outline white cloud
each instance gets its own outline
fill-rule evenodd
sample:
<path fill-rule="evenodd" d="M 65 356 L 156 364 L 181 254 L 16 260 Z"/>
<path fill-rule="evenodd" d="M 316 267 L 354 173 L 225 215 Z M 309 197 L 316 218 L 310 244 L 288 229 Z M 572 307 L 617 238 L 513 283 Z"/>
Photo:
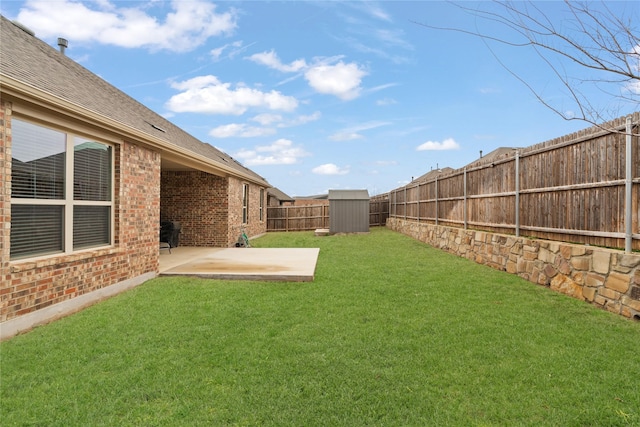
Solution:
<path fill-rule="evenodd" d="M 631 81 L 626 83 L 625 88 L 627 91 L 637 95 L 640 95 L 640 80 L 638 81 Z"/>
<path fill-rule="evenodd" d="M 174 112 L 186 112 L 241 115 L 251 108 L 265 108 L 271 110 L 293 111 L 298 105 L 296 98 L 284 95 L 277 91 L 265 92 L 239 85 L 233 89 L 230 83 L 222 83 L 214 75 L 196 77 L 182 82 L 173 83 L 172 87 L 183 92 L 171 97 L 165 107 Z"/>
<path fill-rule="evenodd" d="M 271 50 L 252 55 L 246 58 L 254 62 L 285 73 L 298 73 L 296 77 L 289 78 L 280 84 L 294 80 L 302 73 L 310 86 L 319 93 L 333 95 L 344 100 L 351 100 L 356 98 L 360 95 L 361 89 L 360 85 L 363 77 L 368 73 L 356 63 L 345 63 L 341 60 L 342 56 L 324 57 L 314 58 L 311 64 L 307 64 L 306 59 L 297 59 L 288 64 L 282 63 L 275 51 Z M 386 85 L 380 89 L 390 86 Z"/>
<path fill-rule="evenodd" d="M 319 93 L 334 95 L 343 100 L 352 100 L 359 96 L 361 89 L 360 85 L 362 78 L 368 74 L 355 63 L 350 63 L 346 64 L 341 60 L 337 64 L 333 65 L 322 64 L 310 67 L 305 73 L 305 77 L 311 87 Z"/>
<path fill-rule="evenodd" d="M 233 123 L 222 125 L 212 129 L 208 135 L 218 138 L 241 137 L 245 138 L 272 135 L 276 133 L 276 128 L 286 128 L 301 125 L 318 119 L 322 116 L 320 112 L 316 112 L 310 115 L 303 115 L 290 119 L 286 119 L 282 116 L 278 114 L 271 114 L 267 113 L 259 114 L 249 119 L 250 121 L 259 123 L 262 126 L 252 126 L 248 124 L 238 123 Z"/>
<path fill-rule="evenodd" d="M 235 157 L 243 160 L 243 163 L 248 166 L 263 165 L 279 165 L 286 164 L 288 165 L 298 163 L 299 159 L 309 155 L 302 147 L 293 145 L 293 142 L 287 139 L 279 139 L 272 144 L 265 146 L 258 146 L 253 149 L 243 149 L 236 153 Z"/>
<path fill-rule="evenodd" d="M 329 164 L 324 164 L 316 167 L 312 169 L 313 173 L 321 175 L 344 175 L 349 173 L 349 167 L 341 168 L 336 165 L 332 163 L 327 163 Z"/>
<path fill-rule="evenodd" d="M 251 137 L 265 136 L 274 134 L 276 130 L 272 128 L 264 127 L 255 127 L 244 124 L 234 124 L 236 123 L 219 126 L 212 129 L 209 133 L 210 136 L 217 138 L 240 137 L 246 138 Z"/>
<path fill-rule="evenodd" d="M 376 161 L 375 164 L 381 166 L 393 166 L 398 164 L 398 162 L 394 160 L 378 160 L 380 161 Z"/>
<path fill-rule="evenodd" d="M 279 127 L 291 127 L 301 125 L 315 121 L 319 120 L 322 116 L 321 112 L 317 111 L 309 115 L 301 115 L 289 121 L 280 124 Z"/>
<path fill-rule="evenodd" d="M 259 64 L 264 65 L 270 68 L 275 69 L 282 72 L 297 72 L 307 67 L 306 61 L 303 59 L 299 59 L 294 61 L 289 64 L 283 64 L 275 52 L 273 50 L 266 52 L 258 53 L 250 56 L 248 59 Z"/>
<path fill-rule="evenodd" d="M 266 126 L 270 125 L 274 123 L 281 122 L 283 119 L 282 115 L 263 113 L 265 114 L 259 114 L 252 118 L 251 120 L 256 122 L 264 126 Z"/>
<path fill-rule="evenodd" d="M 342 131 L 343 132 L 338 132 L 329 136 L 329 139 L 333 141 L 348 141 L 360 139 L 364 138 L 364 136 L 363 135 L 356 132 Z"/>
<path fill-rule="evenodd" d="M 26 3 L 17 16 L 17 20 L 35 31 L 40 38 L 55 37 L 63 37 L 80 42 L 95 42 L 129 48 L 146 48 L 154 50 L 189 51 L 204 43 L 208 38 L 232 33 L 236 28 L 236 11 L 232 8 L 225 12 L 217 13 L 215 4 L 201 0 L 183 1 L 175 0 L 171 2 L 171 12 L 167 13 L 163 21 L 146 13 L 145 8 L 154 6 L 154 2 L 132 3 L 120 3 L 104 1 L 93 2 L 94 8 L 90 8 L 84 3 L 67 0 L 54 1 L 46 0 L 31 0 Z M 137 4 L 139 7 L 122 7 L 121 4 Z"/>
<path fill-rule="evenodd" d="M 397 101 L 391 98 L 385 98 L 383 99 L 377 100 L 376 103 L 377 106 L 385 106 L 390 105 L 397 104 Z"/>
<path fill-rule="evenodd" d="M 351 140 L 360 139 L 364 137 L 360 132 L 391 124 L 388 122 L 372 121 L 356 125 L 346 129 L 344 129 L 329 136 L 329 139 L 335 141 L 346 141 Z"/>
<path fill-rule="evenodd" d="M 404 39 L 405 35 L 403 31 L 396 29 L 392 30 L 384 29 L 376 29 L 373 33 L 376 38 L 381 42 L 387 45 L 397 47 L 401 47 L 409 50 L 414 49 L 412 45 Z"/>
<path fill-rule="evenodd" d="M 458 143 L 452 138 L 448 138 L 441 142 L 429 141 L 422 144 L 415 149 L 418 151 L 435 151 L 454 150 L 458 150 L 460 147 Z"/>
<path fill-rule="evenodd" d="M 223 57 L 223 53 L 227 51 L 226 58 L 231 58 L 235 56 L 240 52 L 247 48 L 242 46 L 244 42 L 240 41 L 235 42 L 226 44 L 222 46 L 217 48 L 211 49 L 209 53 L 214 61 L 220 61 Z"/>
<path fill-rule="evenodd" d="M 293 118 L 287 119 L 283 118 L 281 115 L 271 114 L 260 114 L 255 116 L 251 120 L 259 123 L 265 126 L 272 125 L 276 124 L 278 128 L 285 128 L 297 126 L 301 125 L 318 120 L 322 117 L 320 112 L 315 112 L 309 115 L 301 115 Z"/>
<path fill-rule="evenodd" d="M 630 67 L 635 72 L 636 76 L 640 73 L 640 43 L 631 49 L 628 56 L 629 57 Z M 628 82 L 624 85 L 624 89 L 631 93 L 636 95 L 640 95 L 640 80 L 636 79 Z"/>

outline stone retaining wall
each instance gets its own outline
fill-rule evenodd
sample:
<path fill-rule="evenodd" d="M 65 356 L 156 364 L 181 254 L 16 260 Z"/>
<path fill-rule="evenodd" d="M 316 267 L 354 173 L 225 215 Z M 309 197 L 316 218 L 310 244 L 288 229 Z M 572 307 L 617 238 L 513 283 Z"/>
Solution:
<path fill-rule="evenodd" d="M 395 218 L 388 218 L 387 227 L 435 247 L 482 264 L 517 275 L 531 282 L 550 287 L 554 290 L 591 303 L 612 312 L 640 322 L 640 254 L 626 254 L 622 251 L 596 247 L 535 239 L 441 226 Z"/>

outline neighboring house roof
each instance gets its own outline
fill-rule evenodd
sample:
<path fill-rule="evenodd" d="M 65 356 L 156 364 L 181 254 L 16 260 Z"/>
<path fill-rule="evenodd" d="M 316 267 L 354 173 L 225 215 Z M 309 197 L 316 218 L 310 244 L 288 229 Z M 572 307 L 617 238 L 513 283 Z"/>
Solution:
<path fill-rule="evenodd" d="M 274 197 L 280 201 L 285 201 L 289 202 L 295 200 L 277 188 L 273 187 L 267 189 L 267 194 L 270 196 Z"/>
<path fill-rule="evenodd" d="M 370 200 L 369 195 L 367 190 L 329 190 L 328 196 L 329 200 Z"/>
<path fill-rule="evenodd" d="M 328 198 L 328 194 L 320 194 L 322 195 L 303 196 L 295 196 L 294 199 L 309 200 L 327 200 Z"/>
<path fill-rule="evenodd" d="M 413 180 L 412 182 L 426 182 L 434 180 L 437 176 L 451 172 L 453 169 L 449 167 L 444 167 L 444 168 L 432 170 L 428 172 Z"/>
<path fill-rule="evenodd" d="M 33 35 L 4 17 L 0 15 L 0 90 L 4 95 L 28 100 L 34 103 L 109 130 L 132 140 L 147 144 L 161 151 L 163 160 L 222 176 L 235 176 L 268 187 L 268 183 L 264 178 L 245 167 L 228 155 L 197 139 L 159 115 Z"/>
<path fill-rule="evenodd" d="M 470 163 L 466 167 L 468 168 L 477 166 L 488 163 L 492 163 L 502 159 L 511 158 L 516 152 L 517 148 L 507 147 L 500 147 L 496 149 L 476 160 Z"/>

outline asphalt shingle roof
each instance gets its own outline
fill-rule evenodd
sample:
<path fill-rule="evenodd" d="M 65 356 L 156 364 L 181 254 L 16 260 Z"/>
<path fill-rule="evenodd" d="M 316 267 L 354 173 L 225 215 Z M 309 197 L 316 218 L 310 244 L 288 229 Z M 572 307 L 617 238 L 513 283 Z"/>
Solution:
<path fill-rule="evenodd" d="M 0 76 L 6 76 L 31 87 L 36 91 L 43 92 L 70 103 L 92 113 L 97 114 L 118 122 L 125 128 L 132 128 L 150 136 L 181 148 L 181 152 L 188 152 L 208 158 L 214 168 L 218 164 L 224 170 L 232 170 L 242 177 L 249 178 L 268 187 L 268 183 L 264 178 L 242 165 L 230 156 L 210 145 L 199 140 L 115 87 L 3 16 L 0 16 Z"/>

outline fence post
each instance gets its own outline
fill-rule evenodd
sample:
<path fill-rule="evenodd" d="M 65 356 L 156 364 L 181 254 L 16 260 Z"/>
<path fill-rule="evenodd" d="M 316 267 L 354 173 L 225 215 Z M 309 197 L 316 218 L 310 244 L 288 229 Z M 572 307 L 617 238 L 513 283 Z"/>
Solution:
<path fill-rule="evenodd" d="M 418 182 L 417 191 L 417 218 L 418 224 L 420 221 L 420 198 L 421 200 L 420 193 L 420 182 Z"/>
<path fill-rule="evenodd" d="M 439 215 L 438 204 L 438 177 L 436 174 L 435 183 L 435 225 L 437 226 L 439 221 L 438 220 Z"/>
<path fill-rule="evenodd" d="M 464 226 L 464 230 L 468 230 L 468 224 L 467 203 L 467 171 L 466 166 L 464 169 L 463 186 L 464 187 L 463 192 L 464 196 L 463 201 L 463 207 L 464 211 L 463 214 Z"/>
<path fill-rule="evenodd" d="M 520 175 L 519 171 L 520 167 L 520 157 L 519 150 L 516 150 L 515 157 L 515 233 L 516 237 L 520 237 L 520 219 L 519 215 L 520 209 Z"/>
<path fill-rule="evenodd" d="M 285 228 L 288 233 L 289 230 L 289 208 L 291 207 L 287 207 L 287 209 L 285 211 Z"/>
<path fill-rule="evenodd" d="M 633 184 L 632 167 L 632 117 L 628 116 L 626 119 L 626 168 L 625 191 L 625 253 L 632 253 L 632 189 Z"/>
<path fill-rule="evenodd" d="M 407 218 L 407 188 L 405 185 L 404 190 L 404 219 L 406 222 Z"/>

